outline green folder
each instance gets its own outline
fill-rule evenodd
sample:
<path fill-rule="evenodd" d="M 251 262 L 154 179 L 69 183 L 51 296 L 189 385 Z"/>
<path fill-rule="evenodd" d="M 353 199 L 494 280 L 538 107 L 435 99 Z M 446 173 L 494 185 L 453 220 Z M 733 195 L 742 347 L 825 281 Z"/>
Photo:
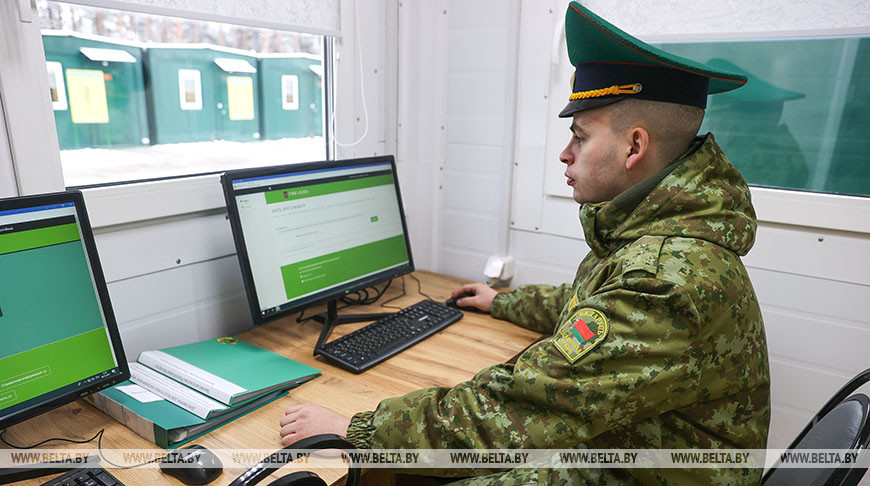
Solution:
<path fill-rule="evenodd" d="M 239 404 L 231 411 L 215 419 L 204 420 L 164 399 L 146 403 L 141 402 L 112 387 L 86 397 L 86 400 L 144 438 L 163 448 L 175 448 L 205 434 L 214 429 L 249 413 L 287 394 L 285 389 L 273 391 Z M 115 386 L 133 385 L 129 380 Z"/>
<path fill-rule="evenodd" d="M 225 404 L 231 406 L 273 390 L 290 388 L 318 376 L 319 370 L 236 338 L 226 337 L 141 353 L 137 361 L 199 392 Z M 231 386 L 218 386 L 214 382 L 228 382 Z M 184 363 L 173 363 L 167 356 L 179 360 Z M 202 377 L 199 369 L 211 376 Z M 185 368 L 189 365 L 196 368 Z"/>
<path fill-rule="evenodd" d="M 175 403 L 185 403 L 164 388 L 148 390 L 162 399 L 145 403 L 116 388 L 136 383 L 128 381 L 85 398 L 91 403 L 145 438 L 164 448 L 173 448 L 185 443 L 287 394 L 286 390 L 318 376 L 321 371 L 251 344 L 229 336 L 160 350 L 142 352 L 137 361 L 169 379 L 165 386 L 178 389 L 178 393 L 192 395 L 203 394 L 223 403 L 229 409 L 223 409 L 213 418 L 202 418 Z M 213 417 L 210 411 L 202 417 Z"/>

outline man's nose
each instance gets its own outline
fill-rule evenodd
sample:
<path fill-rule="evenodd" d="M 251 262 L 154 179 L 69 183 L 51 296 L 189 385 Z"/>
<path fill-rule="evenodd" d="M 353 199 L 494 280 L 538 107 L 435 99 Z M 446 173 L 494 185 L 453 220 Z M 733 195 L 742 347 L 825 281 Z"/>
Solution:
<path fill-rule="evenodd" d="M 564 149 L 561 153 L 559 158 L 561 162 L 567 164 L 565 165 L 570 165 L 573 161 L 573 155 L 569 149 L 570 145 Z"/>

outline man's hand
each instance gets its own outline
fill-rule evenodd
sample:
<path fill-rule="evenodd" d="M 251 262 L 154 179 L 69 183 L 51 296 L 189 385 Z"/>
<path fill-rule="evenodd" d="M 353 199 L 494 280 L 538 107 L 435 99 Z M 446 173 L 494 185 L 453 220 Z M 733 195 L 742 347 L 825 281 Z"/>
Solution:
<path fill-rule="evenodd" d="M 490 311 L 492 302 L 498 292 L 486 285 L 480 282 L 476 282 L 471 284 L 467 284 L 460 288 L 452 292 L 451 297 L 454 298 L 464 293 L 474 293 L 475 295 L 471 297 L 466 297 L 458 300 L 456 305 L 463 306 L 472 306 L 486 312 Z"/>
<path fill-rule="evenodd" d="M 344 437 L 347 433 L 347 429 L 350 423 L 349 419 L 330 410 L 311 404 L 303 404 L 289 407 L 285 412 L 285 416 L 280 421 L 280 432 L 282 439 L 282 444 L 286 446 L 299 440 L 319 434 L 334 434 Z"/>

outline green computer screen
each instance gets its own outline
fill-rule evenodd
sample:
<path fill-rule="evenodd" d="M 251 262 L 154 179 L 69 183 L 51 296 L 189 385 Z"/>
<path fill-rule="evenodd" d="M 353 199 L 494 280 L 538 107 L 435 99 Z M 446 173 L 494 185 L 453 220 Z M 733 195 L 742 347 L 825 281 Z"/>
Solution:
<path fill-rule="evenodd" d="M 250 277 L 255 316 L 265 318 L 343 291 L 381 275 L 388 279 L 410 268 L 411 258 L 392 159 L 382 158 L 291 166 L 265 173 L 241 171 L 230 174 L 231 192 L 230 204 L 235 207 L 245 251 L 245 267 L 250 268 Z"/>
<path fill-rule="evenodd" d="M 65 203 L 0 211 L 0 347 L 0 419 L 24 408 L 71 393 L 109 375 L 117 373 L 117 363 L 86 250 L 84 246 L 74 203 Z"/>

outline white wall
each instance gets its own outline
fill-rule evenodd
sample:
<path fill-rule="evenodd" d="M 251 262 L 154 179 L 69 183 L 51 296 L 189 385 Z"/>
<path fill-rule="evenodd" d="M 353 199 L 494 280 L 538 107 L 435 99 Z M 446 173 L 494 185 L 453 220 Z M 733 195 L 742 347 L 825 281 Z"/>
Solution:
<path fill-rule="evenodd" d="M 141 351 L 196 341 L 240 332 L 251 325 L 251 318 L 228 223 L 222 210 L 213 214 L 198 214 L 190 217 L 168 218 L 143 225 L 126 226 L 97 230 L 96 239 L 113 306 L 128 359 L 133 361 Z"/>
<path fill-rule="evenodd" d="M 440 232 L 435 269 L 446 273 L 479 280 L 489 255 L 507 252 L 507 236 L 510 181 L 513 146 L 519 8 L 519 1 L 480 1 L 472 2 L 452 0 L 443 14 L 447 16 L 446 49 L 447 53 L 446 74 L 445 152 L 439 168 Z"/>
<path fill-rule="evenodd" d="M 444 13 L 449 3 L 445 0 L 419 2 L 402 0 L 397 2 L 399 15 L 397 28 L 398 46 L 397 112 L 396 127 L 398 168 L 415 266 L 424 269 L 435 269 L 439 231 L 440 195 L 437 189 L 439 182 L 439 168 L 444 159 L 444 130 L 446 50 L 442 47 L 446 38 L 447 17 Z"/>
<path fill-rule="evenodd" d="M 621 29 L 643 39 L 652 35 L 706 35 L 726 33 L 760 33 L 802 31 L 816 31 L 820 29 L 866 29 L 870 15 L 870 5 L 861 0 L 805 0 L 801 1 L 767 0 L 762 2 L 745 0 L 700 0 L 696 1 L 676 0 L 645 0 L 633 2 L 631 9 L 626 9 L 624 5 L 606 0 L 583 0 L 582 4 Z M 568 2 L 555 2 L 559 5 L 567 5 Z"/>

